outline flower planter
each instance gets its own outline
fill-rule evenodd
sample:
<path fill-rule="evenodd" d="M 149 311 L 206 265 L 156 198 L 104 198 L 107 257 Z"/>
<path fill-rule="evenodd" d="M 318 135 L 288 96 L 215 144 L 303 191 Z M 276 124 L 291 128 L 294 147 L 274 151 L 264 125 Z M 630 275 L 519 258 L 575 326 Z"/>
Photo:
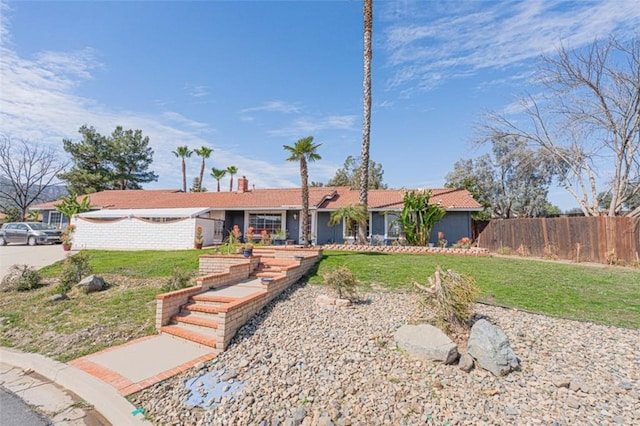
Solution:
<path fill-rule="evenodd" d="M 194 243 L 194 248 L 197 249 L 202 249 L 203 245 L 203 243 Z"/>
<path fill-rule="evenodd" d="M 243 252 L 242 251 L 244 257 L 251 257 L 252 255 L 252 249 L 244 249 Z"/>
<path fill-rule="evenodd" d="M 62 246 L 64 251 L 70 251 L 72 246 L 70 245 L 72 244 L 63 244 Z"/>

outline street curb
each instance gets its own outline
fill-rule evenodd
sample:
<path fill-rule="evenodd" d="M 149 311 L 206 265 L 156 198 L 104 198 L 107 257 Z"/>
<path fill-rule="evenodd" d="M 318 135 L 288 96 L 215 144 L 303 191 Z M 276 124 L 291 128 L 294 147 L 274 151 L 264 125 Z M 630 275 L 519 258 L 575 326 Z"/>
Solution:
<path fill-rule="evenodd" d="M 29 369 L 59 385 L 64 388 L 69 390 L 91 405 L 114 426 L 127 425 L 152 425 L 149 421 L 145 420 L 142 414 L 131 415 L 137 409 L 109 385 L 75 367 L 51 359 L 35 353 L 25 353 L 10 348 L 0 347 L 0 360 L 5 363 L 25 370 Z"/>

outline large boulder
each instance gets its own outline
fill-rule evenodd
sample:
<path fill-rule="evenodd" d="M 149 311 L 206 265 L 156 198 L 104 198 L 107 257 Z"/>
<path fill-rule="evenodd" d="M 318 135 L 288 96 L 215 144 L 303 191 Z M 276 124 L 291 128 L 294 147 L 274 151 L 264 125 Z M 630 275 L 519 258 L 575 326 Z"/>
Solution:
<path fill-rule="evenodd" d="M 511 347 L 508 339 L 504 332 L 486 320 L 482 319 L 473 324 L 468 344 L 468 352 L 476 361 L 476 365 L 489 371 L 498 376 L 506 375 L 519 367 L 520 362 Z"/>
<path fill-rule="evenodd" d="M 94 292 L 102 291 L 104 289 L 105 285 L 104 279 L 101 277 L 93 275 L 89 275 L 80 281 L 76 286 L 78 290 L 86 294 Z"/>
<path fill-rule="evenodd" d="M 459 355 L 456 344 L 445 334 L 438 328 L 428 324 L 420 324 L 418 325 L 402 325 L 396 332 L 394 337 L 398 347 L 404 350 L 411 355 L 418 358 L 442 362 L 446 364 L 452 364 L 457 360 Z"/>

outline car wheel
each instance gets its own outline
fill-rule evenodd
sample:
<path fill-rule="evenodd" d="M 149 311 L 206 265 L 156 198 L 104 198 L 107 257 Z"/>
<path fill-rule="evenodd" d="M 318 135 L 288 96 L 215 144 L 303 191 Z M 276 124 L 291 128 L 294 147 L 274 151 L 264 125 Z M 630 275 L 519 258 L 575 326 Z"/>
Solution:
<path fill-rule="evenodd" d="M 37 245 L 37 241 L 36 237 L 32 236 L 30 237 L 29 237 L 27 242 L 29 246 L 33 246 Z"/>
<path fill-rule="evenodd" d="M 7 243 L 5 239 L 5 238 L 0 236 L 0 246 L 5 246 Z"/>

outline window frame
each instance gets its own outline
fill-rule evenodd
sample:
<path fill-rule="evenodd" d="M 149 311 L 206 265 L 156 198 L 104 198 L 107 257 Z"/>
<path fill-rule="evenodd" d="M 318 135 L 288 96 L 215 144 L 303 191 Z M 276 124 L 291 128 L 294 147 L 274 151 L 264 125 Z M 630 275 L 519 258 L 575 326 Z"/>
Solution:
<path fill-rule="evenodd" d="M 259 215 L 280 216 L 280 227 L 269 232 L 270 236 L 273 231 L 281 229 L 286 229 L 286 211 L 245 211 L 245 220 L 244 235 L 246 235 L 250 226 L 252 226 L 251 221 L 251 215 Z M 261 231 L 267 228 L 254 226 L 254 231 L 251 239 L 261 239 Z"/>

